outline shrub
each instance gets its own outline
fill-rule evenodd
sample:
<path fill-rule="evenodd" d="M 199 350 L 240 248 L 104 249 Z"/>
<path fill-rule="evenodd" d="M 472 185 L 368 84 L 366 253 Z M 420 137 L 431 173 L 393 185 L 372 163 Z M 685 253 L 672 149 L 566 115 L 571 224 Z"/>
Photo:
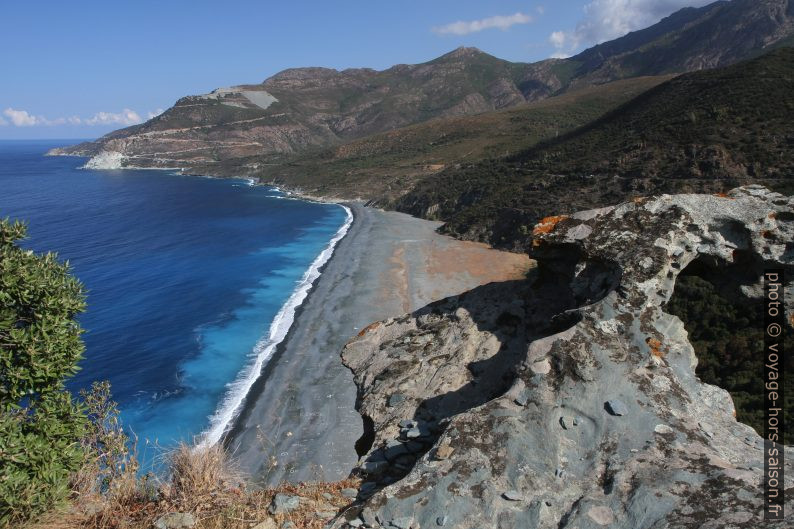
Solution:
<path fill-rule="evenodd" d="M 85 462 L 85 451 L 80 442 L 87 430 L 88 421 L 81 405 L 76 404 L 64 387 L 64 380 L 75 373 L 84 348 L 81 338 L 82 331 L 74 317 L 85 309 L 82 285 L 69 273 L 68 263 L 60 264 L 53 253 L 39 255 L 19 247 L 17 243 L 27 235 L 24 224 L 0 219 L 0 525 L 8 525 L 42 512 L 66 496 L 70 477 Z"/>

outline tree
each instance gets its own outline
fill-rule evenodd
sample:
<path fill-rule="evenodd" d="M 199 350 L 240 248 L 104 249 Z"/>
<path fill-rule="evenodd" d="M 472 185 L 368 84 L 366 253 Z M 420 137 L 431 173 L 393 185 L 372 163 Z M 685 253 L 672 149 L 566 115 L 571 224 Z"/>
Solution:
<path fill-rule="evenodd" d="M 64 381 L 75 373 L 84 348 L 81 338 L 82 330 L 74 318 L 85 308 L 83 286 L 70 274 L 68 263 L 59 263 L 54 253 L 40 254 L 19 247 L 18 242 L 26 237 L 25 224 L 0 219 L 0 525 L 14 523 L 50 508 L 67 495 L 70 475 L 79 469 L 85 460 L 85 450 L 81 443 L 89 424 L 82 406 L 75 402 L 64 386 Z"/>

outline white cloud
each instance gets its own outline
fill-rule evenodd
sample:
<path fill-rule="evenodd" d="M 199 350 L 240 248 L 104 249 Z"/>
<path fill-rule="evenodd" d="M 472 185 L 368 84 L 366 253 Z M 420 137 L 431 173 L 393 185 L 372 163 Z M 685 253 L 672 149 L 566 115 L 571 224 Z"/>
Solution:
<path fill-rule="evenodd" d="M 504 31 L 517 24 L 526 24 L 533 21 L 533 17 L 519 12 L 506 16 L 494 16 L 472 21 L 459 21 L 442 26 L 432 28 L 433 32 L 442 35 L 450 34 L 457 35 L 465 35 L 482 31 L 488 29 L 499 29 Z"/>
<path fill-rule="evenodd" d="M 141 123 L 143 120 L 138 113 L 130 109 L 124 108 L 121 113 L 99 112 L 92 117 L 83 121 L 84 124 L 89 125 L 107 125 L 116 124 L 129 126 Z"/>
<path fill-rule="evenodd" d="M 147 114 L 147 119 L 151 119 L 158 116 L 164 112 L 164 109 L 160 108 L 158 108 L 154 111 L 149 111 Z"/>
<path fill-rule="evenodd" d="M 545 14 L 545 7 L 541 5 L 538 5 L 536 8 L 537 13 L 541 15 Z"/>
<path fill-rule="evenodd" d="M 4 110 L 2 114 L 7 117 L 11 124 L 17 127 L 70 125 L 78 126 L 79 125 L 88 126 L 119 125 L 126 126 L 138 124 L 144 121 L 138 113 L 133 110 L 126 108 L 119 113 L 105 112 L 99 112 L 89 118 L 80 118 L 79 116 L 61 117 L 51 120 L 44 117 L 31 114 L 25 110 L 10 108 Z M 148 112 L 148 120 L 164 111 L 158 108 L 155 112 Z M 0 117 L 0 125 L 7 125 L 8 121 Z"/>
<path fill-rule="evenodd" d="M 11 122 L 15 126 L 20 127 L 33 126 L 42 124 L 46 124 L 47 120 L 44 118 L 31 115 L 27 111 L 14 109 L 9 107 L 4 110 L 3 113 Z"/>
<path fill-rule="evenodd" d="M 699 7 L 713 2 L 713 0 L 593 0 L 584 6 L 584 17 L 572 31 L 555 31 L 550 35 L 549 40 L 559 54 L 568 54 L 590 46 L 620 37 L 632 31 L 642 29 L 654 24 L 663 18 L 684 7 Z"/>
<path fill-rule="evenodd" d="M 555 31 L 550 35 L 549 39 L 550 43 L 556 47 L 554 48 L 560 49 L 564 47 L 567 39 L 566 33 L 562 31 Z"/>

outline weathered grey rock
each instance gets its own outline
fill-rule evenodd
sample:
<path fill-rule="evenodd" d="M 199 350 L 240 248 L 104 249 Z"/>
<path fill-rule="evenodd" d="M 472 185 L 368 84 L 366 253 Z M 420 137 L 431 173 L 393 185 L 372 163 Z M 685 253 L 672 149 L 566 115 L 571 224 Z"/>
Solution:
<path fill-rule="evenodd" d="M 721 197 L 705 195 L 660 196 L 560 218 L 556 226 L 538 235 L 530 255 L 538 261 L 537 281 L 492 284 L 430 305 L 411 315 L 386 321 L 371 332 L 353 339 L 343 351 L 343 360 L 352 370 L 359 389 L 359 411 L 374 421 L 374 450 L 400 435 L 399 420 L 408 414 L 436 433 L 428 437 L 429 449 L 404 476 L 364 502 L 382 522 L 406 518 L 418 527 L 432 527 L 444 515 L 446 526 L 464 529 L 499 527 L 653 529 L 738 526 L 761 523 L 763 445 L 753 429 L 736 421 L 731 397 L 722 389 L 702 383 L 694 373 L 697 360 L 681 320 L 664 312 L 679 274 L 693 263 L 712 270 L 714 276 L 743 296 L 757 296 L 763 267 L 785 268 L 788 283 L 784 286 L 787 318 L 792 322 L 794 298 L 794 199 L 749 185 Z M 433 347 L 418 349 L 409 355 L 391 355 L 405 337 L 431 335 Z M 399 416 L 386 406 L 387 396 L 399 392 L 417 408 L 400 407 Z M 794 454 L 786 448 L 785 488 L 794 487 Z M 499 491 L 525 491 L 525 503 L 506 504 Z M 787 522 L 767 522 L 766 528 L 783 529 Z M 516 407 L 515 399 L 523 391 L 527 404 Z M 571 428 L 560 427 L 562 417 L 572 417 Z M 548 360 L 548 372 L 530 367 Z M 794 498 L 787 499 L 786 511 L 794 510 Z"/>
<path fill-rule="evenodd" d="M 669 426 L 665 424 L 659 424 L 654 427 L 654 432 L 655 432 L 659 434 L 669 434 L 674 432 L 674 430 Z"/>
<path fill-rule="evenodd" d="M 419 429 L 420 428 L 411 428 L 407 430 L 406 430 L 404 434 L 404 437 L 408 439 L 412 439 L 420 437 L 422 435 Z"/>
<path fill-rule="evenodd" d="M 605 506 L 596 506 L 590 508 L 587 512 L 587 516 L 597 524 L 603 526 L 607 526 L 612 524 L 614 520 L 614 516 L 612 511 L 609 507 Z"/>
<path fill-rule="evenodd" d="M 345 488 L 341 490 L 342 497 L 343 496 L 347 498 L 355 498 L 358 494 L 358 490 L 353 488 Z"/>
<path fill-rule="evenodd" d="M 375 527 L 379 525 L 374 511 L 370 507 L 365 507 L 360 514 L 360 518 L 363 522 L 365 524 L 369 527 Z"/>
<path fill-rule="evenodd" d="M 269 514 L 275 514 L 286 513 L 296 509 L 300 506 L 300 496 L 289 495 L 281 493 L 277 493 L 274 497 L 268 510 Z"/>
<path fill-rule="evenodd" d="M 297 528 L 296 524 L 291 521 L 287 520 L 289 521 L 286 521 L 282 524 L 281 529 L 297 529 Z"/>
<path fill-rule="evenodd" d="M 390 462 L 394 461 L 398 456 L 410 453 L 406 445 L 397 441 L 395 441 L 390 444 L 387 444 L 383 452 L 384 457 Z"/>
<path fill-rule="evenodd" d="M 155 529 L 189 529 L 195 527 L 196 521 L 195 516 L 189 513 L 169 513 L 162 516 L 155 521 L 154 525 Z"/>
<path fill-rule="evenodd" d="M 362 464 L 360 468 L 364 472 L 368 474 L 376 475 L 381 474 L 388 468 L 389 464 L 387 461 L 381 461 L 369 461 Z"/>
<path fill-rule="evenodd" d="M 365 524 L 362 520 L 358 519 L 354 519 L 347 522 L 348 527 L 357 528 L 361 527 Z"/>
<path fill-rule="evenodd" d="M 521 493 L 515 490 L 511 490 L 504 492 L 502 496 L 506 499 L 510 501 L 521 501 L 525 498 L 524 497 Z"/>
<path fill-rule="evenodd" d="M 445 526 L 448 520 L 448 516 L 444 515 L 436 518 L 436 524 L 439 526 Z"/>
<path fill-rule="evenodd" d="M 388 522 L 388 526 L 397 529 L 412 529 L 412 517 L 401 517 L 393 519 Z"/>
<path fill-rule="evenodd" d="M 373 482 L 364 482 L 366 483 L 362 483 L 361 488 L 360 486 L 359 492 L 365 494 L 374 491 L 377 487 L 377 483 Z"/>
<path fill-rule="evenodd" d="M 423 443 L 416 441 L 409 441 L 404 445 L 409 452 L 414 453 L 419 452 L 424 450 L 425 446 Z"/>
<path fill-rule="evenodd" d="M 621 416 L 628 415 L 629 411 L 627 406 L 621 400 L 615 399 L 606 401 L 605 406 L 606 410 L 611 414 L 617 416 Z"/>
<path fill-rule="evenodd" d="M 391 407 L 395 407 L 405 401 L 405 396 L 401 394 L 397 393 L 390 395 L 388 399 L 388 406 Z"/>

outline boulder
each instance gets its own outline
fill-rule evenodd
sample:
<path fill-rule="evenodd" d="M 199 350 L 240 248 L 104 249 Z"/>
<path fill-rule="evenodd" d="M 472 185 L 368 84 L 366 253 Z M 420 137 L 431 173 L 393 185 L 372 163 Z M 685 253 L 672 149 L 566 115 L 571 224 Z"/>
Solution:
<path fill-rule="evenodd" d="M 291 512 L 300 506 L 300 496 L 289 495 L 281 493 L 277 493 L 273 499 L 268 510 L 271 515 Z"/>
<path fill-rule="evenodd" d="M 192 529 L 196 524 L 196 520 L 194 515 L 189 513 L 170 513 L 160 517 L 155 521 L 154 526 L 155 529 Z"/>

